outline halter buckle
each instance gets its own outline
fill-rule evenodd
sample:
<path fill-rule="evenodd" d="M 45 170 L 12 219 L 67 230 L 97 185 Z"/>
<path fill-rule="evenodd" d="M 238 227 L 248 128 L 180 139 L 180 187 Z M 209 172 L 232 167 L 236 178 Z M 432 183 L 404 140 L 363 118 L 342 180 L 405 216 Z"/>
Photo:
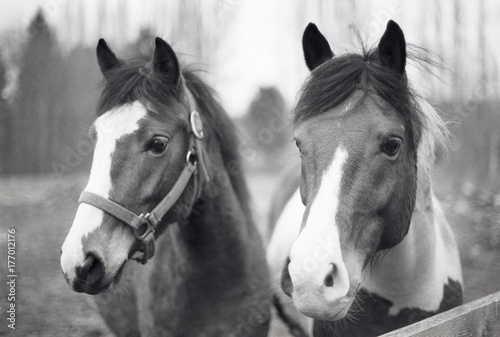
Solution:
<path fill-rule="evenodd" d="M 138 219 L 137 223 L 132 226 L 133 227 L 133 231 L 135 238 L 144 243 L 145 239 L 151 234 L 154 234 L 155 232 L 153 225 L 151 223 L 150 219 L 150 215 L 149 213 L 145 214 L 141 213 L 138 217 Z"/>
<path fill-rule="evenodd" d="M 133 259 L 143 264 L 144 264 L 154 255 L 155 247 L 155 239 L 154 234 L 155 232 L 150 213 L 145 214 L 140 214 L 136 219 L 132 225 L 133 233 L 135 237 L 141 244 L 140 248 L 132 258 Z"/>

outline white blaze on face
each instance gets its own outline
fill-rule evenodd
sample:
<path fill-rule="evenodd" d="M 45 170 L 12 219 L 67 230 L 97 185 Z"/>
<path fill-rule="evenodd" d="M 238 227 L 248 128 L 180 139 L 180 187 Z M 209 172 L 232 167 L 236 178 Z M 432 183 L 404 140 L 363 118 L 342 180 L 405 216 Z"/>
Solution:
<path fill-rule="evenodd" d="M 317 314 L 323 310 L 327 311 L 344 303 L 343 298 L 347 295 L 349 288 L 349 277 L 342 256 L 338 230 L 335 219 L 337 214 L 342 176 L 342 168 L 347 158 L 347 153 L 340 145 L 336 150 L 332 161 L 323 174 L 322 180 L 317 193 L 310 207 L 305 226 L 298 238 L 293 245 L 290 254 L 289 272 L 294 289 L 293 296 L 294 301 L 299 310 L 305 314 Z M 324 281 L 328 275 L 332 276 L 331 285 L 327 286 Z"/>
<path fill-rule="evenodd" d="M 85 190 L 94 193 L 103 197 L 108 198 L 112 187 L 111 176 L 111 163 L 117 140 L 138 130 L 139 126 L 139 121 L 145 117 L 147 113 L 146 109 L 140 102 L 134 102 L 109 111 L 97 118 L 94 124 L 96 131 L 97 137 L 92 166 L 88 183 Z M 83 263 L 85 258 L 82 245 L 82 239 L 100 226 L 103 218 L 103 211 L 93 206 L 83 203 L 79 206 L 72 226 L 62 246 L 61 265 L 63 271 L 70 280 L 75 276 L 75 268 Z"/>

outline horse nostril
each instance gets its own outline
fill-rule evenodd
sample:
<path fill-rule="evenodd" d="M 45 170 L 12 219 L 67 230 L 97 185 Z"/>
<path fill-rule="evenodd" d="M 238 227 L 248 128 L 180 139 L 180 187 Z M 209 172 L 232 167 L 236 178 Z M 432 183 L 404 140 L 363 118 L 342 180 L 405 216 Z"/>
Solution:
<path fill-rule="evenodd" d="M 77 268 L 77 271 L 76 271 L 78 279 L 87 283 L 90 285 L 94 285 L 101 281 L 104 276 L 104 268 L 103 264 L 100 260 L 96 255 L 92 253 L 88 253 L 85 260 L 83 265 Z"/>
<path fill-rule="evenodd" d="M 333 277 L 335 272 L 336 272 L 336 268 L 335 264 L 331 263 L 332 267 L 332 269 L 329 274 L 325 277 L 324 284 L 327 287 L 333 287 L 334 283 Z"/>

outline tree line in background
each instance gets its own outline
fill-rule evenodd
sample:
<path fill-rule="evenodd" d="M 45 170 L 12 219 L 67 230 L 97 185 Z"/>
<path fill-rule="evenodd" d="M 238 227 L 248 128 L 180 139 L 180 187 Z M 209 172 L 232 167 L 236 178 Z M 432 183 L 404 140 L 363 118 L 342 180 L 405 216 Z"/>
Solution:
<path fill-rule="evenodd" d="M 46 22 L 43 14 L 40 10 L 31 22 L 28 31 L 28 37 L 16 56 L 16 66 L 19 70 L 15 92 L 11 100 L 0 97 L 0 174 L 23 174 L 52 173 L 67 174 L 81 170 L 87 170 L 90 166 L 93 146 L 88 139 L 88 130 L 95 117 L 95 109 L 102 77 L 97 65 L 94 49 L 81 47 L 76 48 L 64 57 L 60 50 L 55 36 Z M 287 111 L 283 98 L 276 88 L 265 88 L 258 93 L 246 116 L 237 122 L 243 129 L 243 145 L 251 154 L 254 162 L 263 162 L 262 154 L 273 155 L 277 152 L 277 148 L 284 145 L 289 133 L 287 122 Z M 150 44 L 154 39 L 151 30 L 143 29 L 137 40 L 125 47 L 124 54 L 137 54 L 149 51 Z M 7 85 L 7 76 L 6 65 L 0 58 L 0 93 L 4 91 Z"/>
<path fill-rule="evenodd" d="M 96 99 L 96 85 L 100 77 L 95 62 L 94 51 L 83 48 L 76 48 L 63 58 L 57 42 L 42 13 L 38 12 L 29 25 L 27 40 L 15 57 L 15 67 L 20 70 L 17 77 L 15 94 L 7 100 L 3 99 L 0 106 L 1 130 L 1 153 L 0 172 L 4 174 L 54 172 L 68 173 L 76 168 L 89 162 L 88 151 L 84 156 L 80 141 L 87 135 L 84 125 L 90 125 L 94 117 L 94 110 Z M 0 93 L 6 88 L 6 71 L 0 72 Z M 1 64 L 0 69 L 5 69 L 5 64 Z"/>
<path fill-rule="evenodd" d="M 38 12 L 31 22 L 21 48 L 17 49 L 11 58 L 18 73 L 13 95 L 0 95 L 0 174 L 50 173 L 69 173 L 90 168 L 92 145 L 88 140 L 88 129 L 95 117 L 95 109 L 101 77 L 96 61 L 94 48 L 80 47 L 73 48 L 69 53 L 62 53 L 55 36 L 44 18 L 42 12 Z M 491 85 L 491 80 L 480 82 L 479 93 L 472 92 L 466 98 L 459 89 L 450 100 L 437 102 L 447 121 L 457 122 L 451 124 L 452 136 L 452 146 L 448 162 L 452 171 L 462 178 L 496 190 L 500 187 L 500 141 L 499 136 L 500 122 L 498 92 L 498 83 Z M 289 112 L 278 90 L 274 88 L 261 88 L 248 109 L 246 116 L 237 121 L 243 130 L 244 142 L 251 166 L 264 166 L 274 164 L 274 168 L 282 167 L 278 159 L 290 142 L 291 134 L 287 124 Z M 125 47 L 126 54 L 144 52 L 153 40 L 152 32 L 144 28 L 137 40 Z M 8 64 L 0 58 L 0 93 L 4 92 L 8 84 Z M 453 73 L 462 69 L 463 60 L 456 62 L 457 66 Z M 453 75 L 457 78 L 452 84 L 460 87 L 458 75 Z M 460 6 L 455 14 L 460 19 Z M 498 74 L 484 74 L 480 76 L 497 76 Z M 484 95 L 484 91 L 488 91 L 491 95 Z"/>

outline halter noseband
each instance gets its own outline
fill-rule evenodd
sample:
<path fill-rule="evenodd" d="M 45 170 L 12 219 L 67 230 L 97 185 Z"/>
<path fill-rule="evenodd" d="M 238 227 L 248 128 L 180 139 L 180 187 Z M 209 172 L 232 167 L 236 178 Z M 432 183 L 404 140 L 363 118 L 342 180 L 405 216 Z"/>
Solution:
<path fill-rule="evenodd" d="M 171 190 L 150 213 L 137 215 L 118 204 L 108 199 L 88 191 L 83 191 L 80 196 L 79 203 L 84 203 L 89 204 L 102 210 L 120 220 L 130 226 L 136 239 L 140 242 L 140 248 L 132 258 L 133 259 L 144 264 L 154 255 L 155 249 L 155 230 L 165 214 L 169 211 L 184 191 L 192 176 L 199 177 L 195 183 L 196 188 L 195 198 L 199 197 L 200 192 L 202 187 L 199 181 L 201 173 L 204 182 L 210 181 L 204 160 L 202 139 L 204 138 L 203 125 L 199 112 L 190 108 L 195 105 L 195 103 L 188 88 L 184 86 L 189 110 L 191 111 L 189 116 L 191 137 L 188 151 L 186 155 L 186 163 L 184 168 Z M 201 172 L 197 172 L 199 167 Z"/>

